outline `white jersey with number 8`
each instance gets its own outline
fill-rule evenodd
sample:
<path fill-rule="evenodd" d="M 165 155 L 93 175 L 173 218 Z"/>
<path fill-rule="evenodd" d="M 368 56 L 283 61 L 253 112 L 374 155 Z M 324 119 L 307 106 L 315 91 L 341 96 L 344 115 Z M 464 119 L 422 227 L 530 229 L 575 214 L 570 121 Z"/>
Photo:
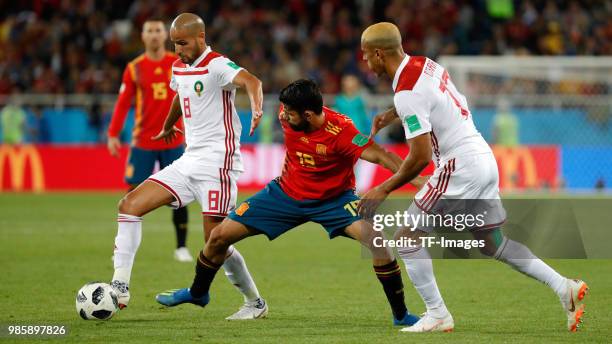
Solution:
<path fill-rule="evenodd" d="M 194 169 L 202 166 L 222 168 L 228 170 L 243 171 L 242 161 L 239 149 L 240 145 L 241 123 L 234 105 L 235 92 L 236 86 L 231 82 L 242 68 L 224 56 L 211 50 L 210 45 L 199 58 L 191 65 L 186 65 L 177 59 L 172 68 L 172 79 L 170 85 L 178 94 L 183 116 L 186 143 L 187 147 L 184 155 L 192 158 L 194 162 Z M 186 171 L 188 175 L 195 171 Z"/>
<path fill-rule="evenodd" d="M 230 60 L 208 48 L 190 65 L 185 65 L 179 59 L 173 63 L 170 87 L 177 92 L 181 106 L 187 147 L 184 154 L 170 165 L 153 175 L 148 180 L 158 184 L 174 196 L 175 200 L 171 205 L 180 208 L 196 200 L 202 205 L 202 214 L 209 216 L 226 216 L 230 210 L 234 208 L 237 197 L 237 180 L 243 168 L 240 152 L 240 144 L 241 124 L 234 105 L 235 87 L 232 81 L 242 69 Z"/>

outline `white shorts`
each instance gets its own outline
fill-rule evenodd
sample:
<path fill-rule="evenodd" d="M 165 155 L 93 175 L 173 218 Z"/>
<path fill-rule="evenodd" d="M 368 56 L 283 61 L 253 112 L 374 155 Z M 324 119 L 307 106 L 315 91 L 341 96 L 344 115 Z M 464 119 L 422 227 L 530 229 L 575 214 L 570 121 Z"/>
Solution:
<path fill-rule="evenodd" d="M 213 216 L 226 216 L 236 205 L 238 187 L 237 186 L 237 180 L 242 172 L 213 167 L 199 167 L 197 173 L 197 177 L 194 177 L 194 172 L 189 174 L 185 173 L 186 167 L 192 166 L 188 157 L 182 156 L 170 165 L 148 178 L 148 180 L 152 181 L 160 185 L 170 192 L 176 200 L 169 205 L 175 208 L 183 207 L 196 200 L 199 202 L 202 208 L 202 214 Z"/>
<path fill-rule="evenodd" d="M 492 153 L 485 153 L 457 157 L 441 162 L 439 166 L 423 188 L 416 194 L 413 202 L 407 211 L 414 216 L 418 214 L 443 215 L 458 221 L 465 221 L 466 215 L 469 219 L 478 216 L 474 221 L 466 222 L 467 228 L 473 230 L 493 228 L 501 226 L 505 222 L 506 214 L 499 196 L 499 177 L 497 163 Z M 415 228 L 429 232 L 438 227 L 433 225 L 431 220 L 426 222 L 412 223 Z"/>

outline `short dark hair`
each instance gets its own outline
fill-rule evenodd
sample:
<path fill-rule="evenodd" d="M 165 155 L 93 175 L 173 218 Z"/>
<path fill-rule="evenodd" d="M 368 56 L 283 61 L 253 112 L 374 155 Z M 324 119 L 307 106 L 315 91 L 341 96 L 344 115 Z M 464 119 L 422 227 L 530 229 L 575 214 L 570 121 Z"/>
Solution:
<path fill-rule="evenodd" d="M 291 83 L 280 92 L 279 101 L 301 114 L 308 110 L 312 111 L 317 114 L 322 113 L 323 101 L 319 87 L 314 81 L 307 79 L 301 79 Z"/>
<path fill-rule="evenodd" d="M 161 16 L 149 16 L 151 17 L 147 17 L 143 22 L 143 24 L 147 22 L 162 22 L 165 24 L 168 19 Z"/>
<path fill-rule="evenodd" d="M 144 25 L 147 23 L 154 22 L 161 22 L 166 28 L 166 20 L 160 16 L 153 16 L 148 18 L 142 22 L 141 29 L 144 29 Z"/>

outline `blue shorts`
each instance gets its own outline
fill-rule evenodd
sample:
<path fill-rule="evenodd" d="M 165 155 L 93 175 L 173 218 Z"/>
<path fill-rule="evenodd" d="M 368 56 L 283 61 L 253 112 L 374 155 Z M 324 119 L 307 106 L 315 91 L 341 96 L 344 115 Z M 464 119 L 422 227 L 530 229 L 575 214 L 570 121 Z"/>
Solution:
<path fill-rule="evenodd" d="M 274 239 L 293 228 L 310 221 L 317 223 L 323 226 L 328 233 L 330 239 L 340 235 L 345 235 L 344 228 L 361 219 L 356 210 L 359 199 L 353 190 L 348 190 L 337 196 L 326 200 L 309 200 L 299 201 L 288 196 L 281 188 L 277 181 L 273 180 L 262 190 L 245 201 L 228 215 L 229 218 L 266 235 L 270 240 Z"/>
<path fill-rule="evenodd" d="M 162 169 L 170 164 L 181 156 L 184 151 L 184 147 L 181 145 L 175 148 L 162 150 L 148 150 L 135 147 L 131 147 L 125 174 L 125 181 L 131 185 L 138 185 L 144 181 L 153 174 L 156 160 L 157 162 L 158 160 L 160 169 Z"/>

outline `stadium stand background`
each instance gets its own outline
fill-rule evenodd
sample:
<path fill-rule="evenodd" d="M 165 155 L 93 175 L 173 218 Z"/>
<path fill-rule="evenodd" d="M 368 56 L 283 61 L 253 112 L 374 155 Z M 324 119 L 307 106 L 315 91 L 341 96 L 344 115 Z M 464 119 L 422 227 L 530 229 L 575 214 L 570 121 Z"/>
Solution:
<path fill-rule="evenodd" d="M 102 142 L 124 65 L 141 52 L 140 27 L 146 18 L 155 17 L 169 21 L 179 12 L 190 11 L 202 15 L 207 25 L 207 40 L 211 45 L 260 77 L 263 82 L 268 114 L 275 110 L 275 93 L 292 80 L 307 76 L 320 83 L 328 104 L 334 104 L 334 96 L 340 92 L 342 75 L 355 74 L 364 86 L 361 93 L 366 102 L 368 116 L 389 105 L 389 81 L 373 78 L 361 61 L 359 42 L 361 29 L 370 23 L 383 20 L 395 22 L 403 33 L 405 50 L 413 55 L 442 56 L 603 56 L 609 59 L 612 52 L 612 5 L 606 1 L 520 1 L 498 0 L 464 1 L 206 1 L 159 2 L 137 1 L 100 1 L 38 0 L 40 1 L 0 2 L 0 105 L 17 103 L 26 113 L 25 142 L 73 144 Z M 612 138 L 611 105 L 609 100 L 595 106 L 579 102 L 554 106 L 509 104 L 510 109 L 519 124 L 518 143 L 522 145 L 559 145 L 563 150 L 563 160 L 577 161 L 576 165 L 559 167 L 575 180 L 586 173 L 589 177 L 577 183 L 558 181 L 559 186 L 589 188 L 612 183 Z M 468 80 L 471 90 L 465 90 L 472 108 L 476 125 L 489 142 L 495 142 L 494 125 L 499 106 L 494 102 L 480 102 L 472 96 L 486 94 L 494 97 L 504 90 L 517 96 L 584 95 L 610 98 L 610 80 L 584 85 L 527 81 L 515 78 L 475 75 Z M 252 139 L 243 134 L 243 142 L 272 142 L 280 140 L 274 129 L 275 122 L 269 119 Z M 383 142 L 398 141 L 398 135 L 390 130 Z M 244 126 L 248 126 L 248 107 L 240 110 Z M 122 135 L 129 142 L 130 118 Z M 583 162 L 592 167 L 594 159 L 599 164 L 593 168 L 585 168 Z"/>

